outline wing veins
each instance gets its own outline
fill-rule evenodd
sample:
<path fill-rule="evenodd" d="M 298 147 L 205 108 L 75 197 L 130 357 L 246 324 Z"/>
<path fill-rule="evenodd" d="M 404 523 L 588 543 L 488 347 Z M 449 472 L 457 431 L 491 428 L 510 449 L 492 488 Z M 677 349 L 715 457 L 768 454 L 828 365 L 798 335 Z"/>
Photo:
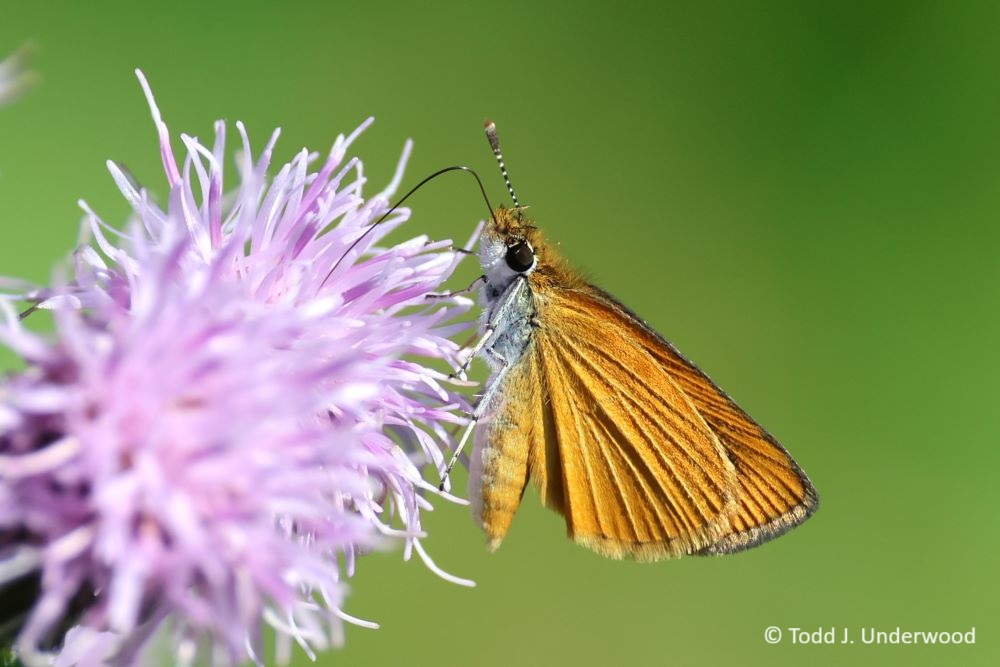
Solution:
<path fill-rule="evenodd" d="M 587 488 L 595 516 L 602 531 L 606 530 L 603 519 L 599 510 L 600 505 L 597 498 L 593 484 L 594 477 L 589 466 L 589 461 L 583 460 L 586 471 L 584 475 Z M 573 414 L 574 427 L 578 439 L 581 435 L 579 411 L 568 398 L 566 402 Z M 565 478 L 567 468 L 564 457 L 563 463 L 564 485 L 566 496 L 566 507 L 572 507 L 569 489 L 572 485 Z M 549 384 L 550 395 L 554 386 L 561 386 L 552 383 L 548 375 L 550 370 L 543 364 L 545 374 Z M 564 387 L 573 386 L 567 383 L 568 378 L 562 377 Z M 561 442 L 560 430 L 557 425 L 556 429 L 557 437 Z M 563 371 L 557 368 L 556 372 L 563 376 Z M 572 510 L 566 515 L 571 516 Z M 581 454 L 580 459 L 586 459 Z M 560 444 L 560 450 L 564 449 Z"/>
<path fill-rule="evenodd" d="M 667 508 L 674 516 L 678 531 L 684 526 L 684 532 L 694 533 L 700 528 L 699 523 L 710 524 L 714 519 L 703 512 L 699 503 L 689 485 L 690 480 L 679 474 L 669 457 L 654 444 L 649 449 L 659 466 L 650 465 L 648 459 L 639 452 L 640 457 L 650 469 L 661 468 L 669 471 L 669 483 L 674 487 L 671 491 L 660 485 Z M 693 469 L 699 470 L 698 464 L 685 447 L 679 446 L 674 434 L 664 431 L 660 432 L 674 449 L 689 460 Z M 594 368 L 585 357 L 577 352 L 572 361 L 580 362 L 589 369 L 592 376 L 608 384 L 612 382 Z M 659 423 L 641 404 L 631 399 L 626 398 L 633 408 L 644 415 L 650 423 Z M 642 436 L 643 429 L 636 417 L 628 410 L 623 410 L 623 414 L 629 421 L 634 431 Z M 696 515 L 683 510 L 674 499 L 678 495 L 685 496 Z M 621 436 L 624 443 L 631 439 L 622 431 L 620 426 L 608 415 L 606 410 L 602 410 Z M 712 507 L 714 504 L 708 496 L 703 494 L 706 506 Z M 617 393 L 619 397 L 628 397 L 628 392 L 621 391 Z M 567 346 L 577 349 L 573 342 L 566 339 Z M 566 368 L 571 368 L 573 364 L 565 364 Z M 721 512 L 721 508 L 717 508 L 717 513 Z"/>
<path fill-rule="evenodd" d="M 640 531 L 635 519 L 635 512 L 626 494 L 621 493 L 616 494 L 622 503 L 625 509 L 625 514 L 636 540 L 639 541 L 640 537 Z M 610 456 L 607 458 L 609 465 L 609 469 L 616 482 L 616 489 L 620 489 L 624 488 L 619 472 L 619 463 L 616 463 Z M 610 434 L 607 430 L 602 420 L 592 420 L 590 425 L 595 441 L 599 440 L 596 428 L 600 427 L 610 439 Z M 648 488 L 645 481 L 640 478 L 636 475 L 638 481 L 644 488 Z M 632 467 L 634 472 L 634 467 L 626 458 L 625 463 Z M 623 454 L 619 448 L 615 447 L 619 454 Z"/>
<path fill-rule="evenodd" d="M 619 391 L 618 394 L 623 400 L 628 402 L 635 411 L 641 413 L 649 422 L 658 426 L 667 443 L 671 445 L 672 449 L 686 458 L 695 474 L 686 479 L 681 475 L 660 447 L 650 447 L 657 459 L 672 473 L 672 477 L 676 479 L 685 495 L 707 524 L 712 520 L 700 509 L 700 505 L 690 487 L 689 482 L 693 482 L 696 488 L 700 489 L 704 504 L 715 509 L 717 513 L 722 511 L 722 506 L 716 507 L 713 500 L 698 482 L 706 482 L 712 486 L 720 498 L 725 498 L 725 492 L 704 471 L 708 463 L 700 453 L 697 459 L 690 448 L 683 446 L 684 439 L 650 413 L 642 403 L 636 400 L 626 391 Z M 567 339 L 567 344 L 577 352 L 576 357 L 591 370 L 595 377 L 602 378 L 604 377 L 585 355 L 580 354 L 576 345 Z M 640 434 L 644 431 L 631 411 L 625 410 L 625 415 L 631 422 L 635 430 Z M 605 358 L 622 367 L 621 363 L 597 349 Z M 673 414 L 677 414 L 676 409 L 667 401 L 660 404 L 669 408 Z M 694 479 L 701 476 L 702 480 Z M 607 383 L 612 384 L 610 378 Z M 704 430 L 708 431 L 707 424 Z"/>
<path fill-rule="evenodd" d="M 695 423 L 686 415 L 668 401 L 659 403 L 680 421 L 690 426 L 692 432 L 705 431 L 714 434 L 710 425 L 704 422 L 700 424 Z M 632 368 L 604 350 L 589 343 L 585 342 L 590 350 L 618 368 L 624 371 L 640 382 L 642 381 Z M 689 461 L 696 467 L 700 466 L 704 468 L 709 467 L 710 463 L 699 450 L 691 450 L 685 447 L 680 447 L 685 453 Z M 720 496 L 725 495 L 725 489 L 721 488 L 713 479 L 706 477 L 706 481 L 713 486 Z M 672 432 L 666 435 L 679 444 L 684 442 L 684 437 L 678 438 L 676 433 Z M 648 418 L 653 416 L 637 402 L 633 402 Z M 685 391 L 675 384 L 678 392 L 685 396 Z M 691 409 L 698 415 L 698 409 L 692 405 Z M 695 455 L 702 460 L 696 460 Z M 575 348 L 571 341 L 567 341 Z M 666 371 L 661 364 L 661 369 Z M 653 358 L 654 362 L 659 361 Z"/>

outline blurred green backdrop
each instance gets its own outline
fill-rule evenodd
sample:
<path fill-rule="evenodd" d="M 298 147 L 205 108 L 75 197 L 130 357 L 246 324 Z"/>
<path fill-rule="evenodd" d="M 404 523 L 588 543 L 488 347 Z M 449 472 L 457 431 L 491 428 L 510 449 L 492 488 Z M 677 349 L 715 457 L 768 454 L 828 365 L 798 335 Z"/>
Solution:
<path fill-rule="evenodd" d="M 155 135 L 132 68 L 145 69 L 171 130 L 208 137 L 215 118 L 245 121 L 259 149 L 274 126 L 284 129 L 277 156 L 284 161 L 303 145 L 322 151 L 369 114 L 378 120 L 356 145 L 376 191 L 390 177 L 405 137 L 417 141 L 406 184 L 448 164 L 469 164 L 486 177 L 495 203 L 505 194 L 481 130 L 485 116 L 497 120 L 513 180 L 536 218 L 568 256 L 686 352 L 786 444 L 820 489 L 823 505 L 815 518 L 780 540 L 738 556 L 643 565 L 606 561 L 568 542 L 560 518 L 544 511 L 531 491 L 501 551 L 488 555 L 466 508 L 441 505 L 425 518 L 431 553 L 442 567 L 479 582 L 474 590 L 452 586 L 394 552 L 363 559 L 347 611 L 383 624 L 378 632 L 349 627 L 345 649 L 322 656 L 321 664 L 434 665 L 998 664 L 998 427 L 1000 314 L 1000 4 L 971 2 L 705 3 L 609 3 L 599 8 L 567 3 L 133 3 L 3 3 L 0 7 L 0 52 L 31 40 L 41 83 L 20 103 L 0 111 L 0 273 L 42 281 L 75 244 L 81 196 L 109 221 L 122 221 L 128 211 L 103 165 L 108 157 L 126 163 L 143 183 L 163 192 Z M 465 239 L 485 209 L 472 182 L 456 176 L 431 185 L 413 199 L 412 232 Z M 801 646 L 787 641 L 789 628 L 964 630 L 976 626 L 975 646 Z M 769 646 L 763 631 L 773 625 L 786 630 L 786 640 Z"/>

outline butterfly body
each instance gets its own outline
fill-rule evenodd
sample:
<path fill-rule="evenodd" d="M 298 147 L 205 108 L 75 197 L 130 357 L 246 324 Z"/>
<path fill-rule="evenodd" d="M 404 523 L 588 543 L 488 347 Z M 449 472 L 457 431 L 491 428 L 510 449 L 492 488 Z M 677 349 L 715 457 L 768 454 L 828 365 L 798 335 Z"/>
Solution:
<path fill-rule="evenodd" d="M 756 545 L 797 525 L 815 510 L 818 500 L 810 481 L 782 447 L 691 363 L 617 300 L 592 285 L 562 259 L 520 209 L 498 209 L 484 231 L 479 252 L 484 274 L 482 338 L 478 351 L 492 369 L 476 414 L 480 421 L 470 465 L 470 493 L 476 518 L 495 549 L 505 537 L 529 480 L 539 489 L 543 503 L 565 517 L 570 537 L 606 557 L 652 560 L 689 554 L 731 553 Z"/>

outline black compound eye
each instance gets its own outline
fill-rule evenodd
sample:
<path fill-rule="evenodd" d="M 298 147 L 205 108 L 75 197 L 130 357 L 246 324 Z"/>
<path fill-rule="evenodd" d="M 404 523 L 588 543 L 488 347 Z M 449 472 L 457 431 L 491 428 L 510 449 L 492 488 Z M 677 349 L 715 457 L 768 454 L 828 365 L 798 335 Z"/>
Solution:
<path fill-rule="evenodd" d="M 535 256 L 533 250 L 527 243 L 522 241 L 508 247 L 506 255 L 506 262 L 511 269 L 519 273 L 522 273 L 528 270 L 533 266 Z"/>

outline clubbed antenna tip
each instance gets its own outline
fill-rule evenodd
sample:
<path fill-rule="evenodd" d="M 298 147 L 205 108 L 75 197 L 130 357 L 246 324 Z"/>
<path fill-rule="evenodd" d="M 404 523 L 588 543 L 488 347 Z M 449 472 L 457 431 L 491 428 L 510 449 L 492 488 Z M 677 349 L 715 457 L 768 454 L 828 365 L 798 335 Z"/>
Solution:
<path fill-rule="evenodd" d="M 495 124 L 492 120 L 487 120 L 484 125 L 486 134 L 491 147 L 499 165 L 501 173 L 512 199 L 515 208 L 520 208 L 519 201 L 512 186 L 508 173 L 505 166 L 501 152 Z"/>

